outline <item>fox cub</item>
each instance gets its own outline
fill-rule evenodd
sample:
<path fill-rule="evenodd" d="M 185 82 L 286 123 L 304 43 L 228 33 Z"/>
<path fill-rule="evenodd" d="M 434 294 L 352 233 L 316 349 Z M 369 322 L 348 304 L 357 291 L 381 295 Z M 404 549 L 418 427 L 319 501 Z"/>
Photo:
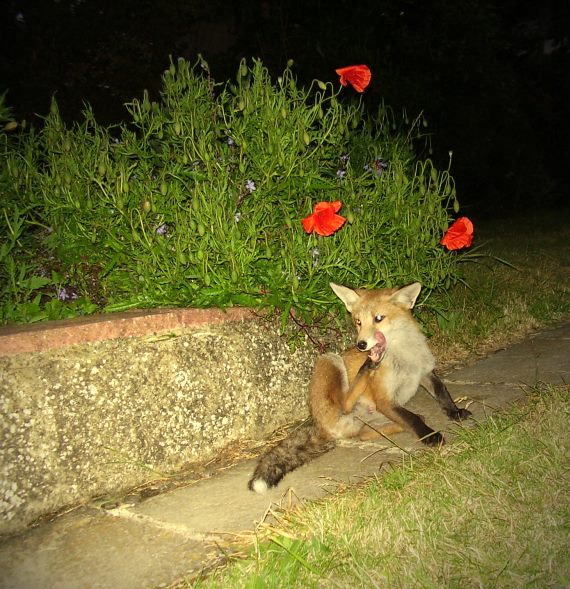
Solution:
<path fill-rule="evenodd" d="M 330 353 L 323 355 L 317 359 L 309 389 L 309 406 L 312 419 L 262 456 L 248 485 L 249 489 L 260 493 L 278 484 L 287 473 L 334 448 L 337 439 L 358 437 L 362 440 L 368 440 L 406 430 L 412 432 L 427 445 L 434 446 L 444 443 L 443 436 L 426 425 L 422 418 L 403 407 L 422 385 L 437 401 L 449 418 L 456 421 L 467 419 L 471 414 L 468 410 L 457 407 L 444 384 L 434 372 L 435 360 L 421 331 L 411 312 L 422 287 L 417 282 L 399 289 L 355 290 L 332 283 L 331 287 L 351 314 L 358 332 L 356 347 L 348 350 L 341 355 Z M 374 420 L 381 414 L 391 421 L 388 425 L 374 427 Z"/>

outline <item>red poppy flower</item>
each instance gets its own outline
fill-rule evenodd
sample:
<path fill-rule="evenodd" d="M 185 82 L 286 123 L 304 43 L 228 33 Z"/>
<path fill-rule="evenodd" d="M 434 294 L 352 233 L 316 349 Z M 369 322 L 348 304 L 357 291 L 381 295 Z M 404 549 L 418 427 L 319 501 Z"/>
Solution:
<path fill-rule="evenodd" d="M 307 217 L 301 220 L 304 228 L 305 232 L 310 233 L 314 231 L 319 235 L 324 236 L 329 236 L 342 227 L 346 220 L 344 217 L 336 214 L 340 209 L 342 205 L 341 201 L 336 201 L 332 202 L 321 202 L 315 205 L 314 212 Z"/>
<path fill-rule="evenodd" d="M 473 239 L 473 223 L 466 217 L 460 217 L 450 227 L 439 243 L 444 246 L 449 250 L 456 250 L 471 246 Z"/>
<path fill-rule="evenodd" d="M 340 76 L 340 83 L 345 87 L 349 82 L 356 91 L 362 93 L 369 84 L 372 76 L 369 67 L 365 65 L 356 65 L 335 69 L 336 73 Z"/>

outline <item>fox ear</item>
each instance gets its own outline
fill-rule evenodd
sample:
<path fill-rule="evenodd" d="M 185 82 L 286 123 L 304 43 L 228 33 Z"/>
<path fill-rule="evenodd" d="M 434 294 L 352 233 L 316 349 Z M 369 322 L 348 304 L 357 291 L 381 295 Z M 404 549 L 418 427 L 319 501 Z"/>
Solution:
<path fill-rule="evenodd" d="M 347 287 L 342 286 L 331 282 L 330 285 L 332 289 L 345 305 L 348 311 L 351 312 L 355 305 L 357 305 L 361 297 L 353 290 Z"/>
<path fill-rule="evenodd" d="M 399 304 L 407 309 L 412 309 L 420 292 L 422 287 L 418 281 L 407 286 L 401 288 L 395 293 L 390 298 L 391 302 Z"/>

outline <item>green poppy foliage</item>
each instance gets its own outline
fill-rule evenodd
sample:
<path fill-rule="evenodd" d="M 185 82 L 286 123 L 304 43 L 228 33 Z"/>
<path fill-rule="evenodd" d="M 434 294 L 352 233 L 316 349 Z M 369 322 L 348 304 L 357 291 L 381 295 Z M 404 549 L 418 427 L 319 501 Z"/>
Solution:
<path fill-rule="evenodd" d="M 285 318 L 293 307 L 298 317 L 308 321 L 337 304 L 328 282 L 364 287 L 401 285 L 418 280 L 429 290 L 451 285 L 458 277 L 458 257 L 438 244 L 450 223 L 449 206 L 456 206 L 454 183 L 448 171 L 437 171 L 430 161 L 416 158 L 412 143 L 425 142 L 421 117 L 407 125 L 384 106 L 370 116 L 348 88 L 316 80 L 309 88 L 299 88 L 289 67 L 274 81 L 260 61 L 242 62 L 235 80 L 217 85 L 201 58 L 194 66 L 180 59 L 165 70 L 160 101 L 151 101 L 147 93 L 126 106 L 131 119 L 118 126 L 100 126 L 87 107 L 83 123 L 67 126 L 61 121 L 55 100 L 41 130 L 2 132 L 0 193 L 4 206 L 0 259 L 1 317 L 3 322 L 39 320 L 103 310 L 172 305 L 200 307 L 238 305 L 279 309 Z M 301 222 L 321 201 L 342 201 L 340 212 L 348 221 L 329 237 L 306 233 Z"/>

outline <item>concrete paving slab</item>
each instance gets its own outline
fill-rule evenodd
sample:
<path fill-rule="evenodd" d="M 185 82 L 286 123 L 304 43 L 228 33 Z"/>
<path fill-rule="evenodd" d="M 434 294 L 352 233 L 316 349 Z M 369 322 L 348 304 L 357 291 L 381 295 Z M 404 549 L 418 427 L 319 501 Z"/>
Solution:
<path fill-rule="evenodd" d="M 560 385 L 570 383 L 570 329 L 566 326 L 556 330 L 546 331 L 509 348 L 498 352 L 478 362 L 472 366 L 455 371 L 448 376 L 448 382 L 483 383 L 504 383 L 534 385 L 541 382 Z"/>
<path fill-rule="evenodd" d="M 104 512 L 81 509 L 28 532 L 0 545 L 0 588 L 5 589 L 134 589 L 151 588 L 170 583 L 188 573 L 191 563 L 201 563 L 213 557 L 213 548 L 201 539 L 194 538 L 177 529 L 160 528 L 128 519 L 112 517 Z"/>
<path fill-rule="evenodd" d="M 225 535 L 230 535 L 255 530 L 256 525 L 263 521 L 271 507 L 286 507 L 299 501 L 323 497 L 334 490 L 339 484 L 358 482 L 379 472 L 386 461 L 394 459 L 401 452 L 382 444 L 355 445 L 337 448 L 287 476 L 282 484 L 262 495 L 247 490 L 247 484 L 257 461 L 251 460 L 238 464 L 212 479 L 202 481 L 192 486 L 154 497 L 132 508 L 132 512 L 170 525 L 183 526 L 196 532 Z"/>
<path fill-rule="evenodd" d="M 357 482 L 380 473 L 386 462 L 401 460 L 401 452 L 385 441 L 369 442 L 343 441 L 336 449 L 287 476 L 279 487 L 261 496 L 247 490 L 246 485 L 255 465 L 255 460 L 245 461 L 202 481 L 172 490 L 134 505 L 126 503 L 113 510 L 80 509 L 0 543 L 0 589 L 95 589 L 101 587 L 117 589 L 164 587 L 218 559 L 222 553 L 221 546 L 237 534 L 254 530 L 274 509 L 323 496 L 335 491 L 340 484 Z M 473 412 L 473 423 L 483 420 L 494 412 L 524 398 L 530 386 L 540 381 L 558 384 L 570 381 L 570 325 L 538 334 L 524 342 L 486 358 L 475 365 L 449 373 L 445 378 L 452 397 Z M 430 426 L 443 432 L 450 442 L 457 426 L 449 421 L 425 391 L 420 391 L 408 405 L 410 409 L 421 414 Z M 399 434 L 393 438 L 402 447 L 411 450 L 422 446 L 410 434 Z"/>

